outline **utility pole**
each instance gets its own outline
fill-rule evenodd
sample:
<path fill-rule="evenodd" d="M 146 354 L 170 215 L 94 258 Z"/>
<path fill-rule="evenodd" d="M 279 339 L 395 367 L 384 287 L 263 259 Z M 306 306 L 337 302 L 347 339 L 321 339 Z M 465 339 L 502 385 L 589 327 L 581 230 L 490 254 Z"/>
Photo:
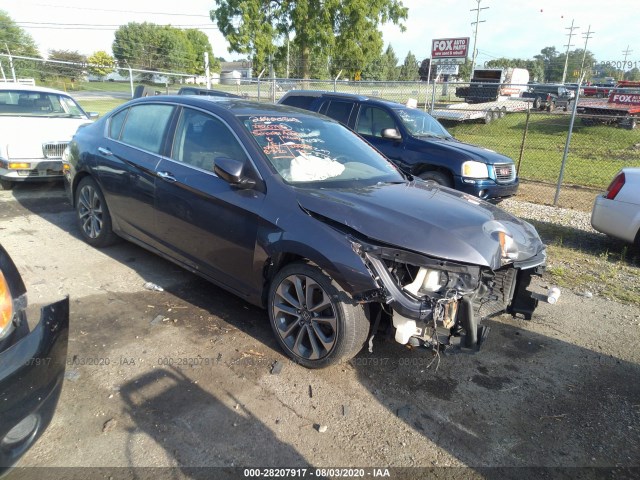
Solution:
<path fill-rule="evenodd" d="M 475 25 L 474 37 L 472 62 L 471 71 L 472 71 L 471 75 L 473 75 L 473 71 L 475 67 L 475 65 L 477 54 L 477 47 L 476 49 L 478 32 L 479 23 L 484 23 L 486 20 L 479 20 L 480 12 L 489 8 L 490 7 L 480 7 L 481 0 L 476 0 L 477 4 L 478 4 L 478 8 L 469 10 L 472 12 L 475 11 L 476 13 L 476 21 L 471 23 L 471 25 Z"/>
<path fill-rule="evenodd" d="M 622 71 L 620 80 L 622 80 L 624 79 L 625 67 L 627 59 L 630 53 L 631 53 L 634 51 L 629 49 L 629 44 L 626 49 L 622 53 L 624 54 L 624 58 L 622 66 Z"/>
<path fill-rule="evenodd" d="M 585 77 L 584 67 L 585 57 L 586 59 L 587 46 L 588 42 L 591 37 L 591 35 L 595 33 L 590 30 L 590 24 L 587 31 L 587 32 L 583 34 L 585 41 L 584 47 L 583 56 L 581 64 L 581 77 Z"/>
<path fill-rule="evenodd" d="M 567 47 L 565 57 L 565 61 L 562 79 L 562 84 L 564 84 L 566 80 L 567 69 L 568 67 L 568 62 L 570 47 L 572 47 L 571 40 L 573 33 L 574 30 L 579 28 L 578 26 L 574 27 L 574 19 L 572 19 L 572 22 L 570 27 L 564 29 L 569 30 L 568 36 L 569 36 L 568 42 L 566 46 Z"/>
<path fill-rule="evenodd" d="M 211 89 L 210 65 L 209 60 L 209 55 L 207 51 L 205 51 L 204 54 L 204 68 L 205 72 L 206 84 L 207 89 Z"/>

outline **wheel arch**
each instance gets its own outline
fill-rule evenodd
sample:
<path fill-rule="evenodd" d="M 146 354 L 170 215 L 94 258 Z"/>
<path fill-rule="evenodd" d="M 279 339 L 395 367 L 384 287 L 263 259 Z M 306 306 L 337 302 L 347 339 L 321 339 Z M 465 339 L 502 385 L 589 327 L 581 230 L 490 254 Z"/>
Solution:
<path fill-rule="evenodd" d="M 275 246 L 264 262 L 262 270 L 263 282 L 261 301 L 263 307 L 267 307 L 267 297 L 271 283 L 277 273 L 286 266 L 296 262 L 301 262 L 316 266 L 322 270 L 326 275 L 336 281 L 342 290 L 352 297 L 360 293 L 378 288 L 375 281 L 359 256 L 349 249 L 350 255 L 342 253 L 331 259 L 324 255 L 317 249 L 309 245 L 293 242 L 286 242 L 285 244 Z"/>
<path fill-rule="evenodd" d="M 413 168 L 411 172 L 413 175 L 418 176 L 427 172 L 437 172 L 447 176 L 453 184 L 454 182 L 454 175 L 452 171 L 446 167 L 424 163 L 420 163 Z"/>
<path fill-rule="evenodd" d="M 100 186 L 95 177 L 92 176 L 89 172 L 85 171 L 81 171 L 76 173 L 76 174 L 73 178 L 73 182 L 71 186 L 71 199 L 72 207 L 75 208 L 76 206 L 76 195 L 77 187 L 82 180 L 87 177 L 92 177 L 95 182 Z"/>

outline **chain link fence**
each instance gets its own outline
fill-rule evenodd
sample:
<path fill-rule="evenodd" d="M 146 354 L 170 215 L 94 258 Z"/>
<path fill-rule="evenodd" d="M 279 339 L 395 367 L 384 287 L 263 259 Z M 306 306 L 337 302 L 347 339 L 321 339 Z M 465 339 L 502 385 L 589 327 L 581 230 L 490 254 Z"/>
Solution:
<path fill-rule="evenodd" d="M 274 79 L 226 79 L 225 83 L 212 84 L 211 88 L 239 95 L 246 98 L 263 102 L 277 101 L 289 90 L 307 89 L 356 94 L 404 103 L 412 98 L 419 107 L 436 116 L 457 139 L 493 150 L 513 158 L 522 184 L 516 199 L 589 211 L 596 195 L 605 190 L 617 171 L 623 167 L 640 167 L 640 129 L 636 128 L 636 117 L 630 114 L 632 106 L 623 103 L 640 103 L 640 87 L 618 90 L 618 103 L 611 102 L 608 98 L 581 97 L 575 109 L 575 98 L 566 101 L 547 98 L 538 100 L 527 93 L 519 93 L 517 97 L 498 101 L 469 104 L 464 102 L 464 94 L 469 92 L 465 83 L 387 82 L 348 81 L 338 78 L 331 80 Z M 195 83 L 196 77 L 185 74 L 152 73 L 130 69 L 119 70 L 122 81 L 89 81 L 83 65 L 67 65 L 76 70 L 74 75 L 62 76 L 50 75 L 46 61 L 20 58 L 21 72 L 30 74 L 36 83 L 67 91 L 87 110 L 104 114 L 131 98 L 133 89 L 143 78 L 155 94 L 174 94 L 182 87 Z M 11 77 L 5 72 L 7 63 L 6 56 L 1 58 L 3 77 Z M 476 85 L 472 88 L 496 89 L 496 84 Z M 522 92 L 531 90 L 531 85 L 511 86 Z"/>

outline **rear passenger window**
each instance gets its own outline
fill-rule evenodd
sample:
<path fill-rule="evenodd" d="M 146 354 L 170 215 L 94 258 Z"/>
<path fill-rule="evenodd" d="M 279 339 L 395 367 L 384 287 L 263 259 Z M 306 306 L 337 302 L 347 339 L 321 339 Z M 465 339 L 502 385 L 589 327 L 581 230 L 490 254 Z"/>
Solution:
<path fill-rule="evenodd" d="M 320 112 L 336 120 L 345 125 L 348 125 L 349 118 L 354 105 L 353 102 L 331 100 L 328 105 L 324 104 Z M 326 106 L 326 112 L 324 110 Z"/>
<path fill-rule="evenodd" d="M 120 112 L 112 116 L 109 121 L 109 132 L 108 137 L 117 140 L 119 140 L 123 124 L 129 109 L 125 109 Z"/>
<path fill-rule="evenodd" d="M 316 98 L 316 97 L 311 96 L 297 95 L 293 95 L 286 98 L 281 103 L 287 105 L 294 107 L 310 110 L 311 105 Z"/>
<path fill-rule="evenodd" d="M 145 104 L 131 107 L 120 136 L 120 140 L 127 144 L 156 154 L 160 153 L 167 129 L 174 107 L 169 105 Z"/>

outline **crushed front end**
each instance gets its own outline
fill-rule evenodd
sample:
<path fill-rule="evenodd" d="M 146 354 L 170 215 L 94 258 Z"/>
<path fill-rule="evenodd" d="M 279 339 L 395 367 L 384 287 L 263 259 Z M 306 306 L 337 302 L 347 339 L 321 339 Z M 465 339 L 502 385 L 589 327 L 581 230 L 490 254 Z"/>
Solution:
<path fill-rule="evenodd" d="M 398 343 L 429 347 L 458 346 L 463 349 L 478 350 L 488 332 L 488 327 L 481 325 L 482 319 L 504 312 L 530 319 L 541 297 L 528 290 L 532 276 L 541 274 L 547 261 L 544 248 L 525 262 L 506 261 L 498 268 L 494 269 L 484 266 L 471 265 L 434 258 L 400 249 L 371 245 L 353 239 L 353 248 L 361 257 L 380 287 L 379 298 L 385 311 L 390 314 L 395 332 L 395 339 Z"/>

